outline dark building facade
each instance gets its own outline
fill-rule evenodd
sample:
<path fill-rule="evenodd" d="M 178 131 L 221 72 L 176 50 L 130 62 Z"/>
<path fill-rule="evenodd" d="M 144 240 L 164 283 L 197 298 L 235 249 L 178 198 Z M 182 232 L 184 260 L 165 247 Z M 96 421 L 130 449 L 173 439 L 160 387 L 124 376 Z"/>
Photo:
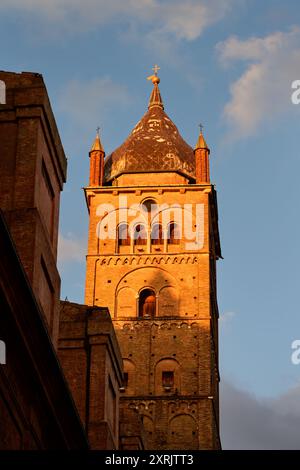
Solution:
<path fill-rule="evenodd" d="M 6 346 L 6 363 L 0 365 L 0 450 L 73 449 L 88 449 L 88 443 L 87 438 L 62 371 L 49 334 L 44 315 L 41 310 L 19 257 L 2 213 L 0 211 L 0 244 L 1 248 L 0 267 L 0 337 Z"/>
<path fill-rule="evenodd" d="M 0 321 L 1 359 L 6 356 L 0 365 L 0 450 L 34 449 L 117 449 L 119 445 L 119 392 L 123 378 L 123 366 L 111 319 L 106 309 L 91 309 L 86 306 L 69 303 L 60 303 L 60 277 L 56 266 L 60 193 L 66 178 L 67 163 L 43 79 L 41 74 L 0 72 L 0 83 L 5 85 L 5 96 L 1 95 L 0 112 L 0 245 L 1 249 L 0 266 L 0 292 L 1 312 Z M 3 355 L 3 345 L 7 349 Z"/>
<path fill-rule="evenodd" d="M 60 279 L 56 266 L 60 193 L 66 178 L 67 163 L 45 86 L 41 74 L 0 72 L 0 80 L 6 84 L 6 104 L 0 104 L 0 170 L 1 180 L 0 205 L 24 268 L 48 326 L 49 333 L 56 348 L 58 338 Z"/>

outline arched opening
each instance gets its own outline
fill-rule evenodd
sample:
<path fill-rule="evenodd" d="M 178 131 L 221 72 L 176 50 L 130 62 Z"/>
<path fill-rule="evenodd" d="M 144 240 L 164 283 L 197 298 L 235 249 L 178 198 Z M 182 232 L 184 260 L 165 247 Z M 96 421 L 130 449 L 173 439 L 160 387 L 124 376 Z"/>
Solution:
<path fill-rule="evenodd" d="M 146 318 L 152 318 L 155 316 L 156 310 L 156 296 L 154 290 L 150 289 L 145 289 L 140 292 L 139 299 L 139 317 Z"/>
<path fill-rule="evenodd" d="M 155 212 L 157 208 L 157 204 L 155 200 L 153 199 L 146 199 L 146 200 L 142 202 L 142 206 L 144 211 L 149 212 L 147 213 Z"/>
<path fill-rule="evenodd" d="M 157 223 L 152 226 L 151 233 L 151 241 L 152 245 L 158 245 L 163 244 L 163 234 L 162 225 Z"/>
<path fill-rule="evenodd" d="M 190 449 L 192 450 L 199 449 L 197 423 L 195 419 L 191 415 L 183 413 L 175 416 L 170 420 L 168 428 L 168 449 L 176 450 L 179 449 Z"/>
<path fill-rule="evenodd" d="M 123 223 L 118 226 L 118 235 L 117 233 L 118 241 L 118 246 L 130 246 L 130 236 L 129 232 L 128 225 L 124 223 Z"/>
<path fill-rule="evenodd" d="M 173 222 L 168 225 L 168 240 L 167 238 L 168 244 L 179 244 L 180 242 L 181 237 L 181 233 L 179 225 Z"/>
<path fill-rule="evenodd" d="M 153 199 L 150 198 L 143 201 L 141 205 L 142 211 L 146 220 L 148 225 L 151 225 L 151 221 L 154 220 L 155 216 L 156 216 L 158 207 L 157 202 Z"/>
<path fill-rule="evenodd" d="M 134 231 L 134 244 L 137 245 L 146 245 L 147 243 L 147 232 L 146 228 L 143 224 L 139 224 L 135 226 Z"/>

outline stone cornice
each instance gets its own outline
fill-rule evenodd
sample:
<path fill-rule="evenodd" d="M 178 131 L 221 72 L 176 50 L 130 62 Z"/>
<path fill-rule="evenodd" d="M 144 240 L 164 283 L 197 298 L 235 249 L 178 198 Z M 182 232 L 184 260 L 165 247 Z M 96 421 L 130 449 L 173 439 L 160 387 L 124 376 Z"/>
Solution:
<path fill-rule="evenodd" d="M 167 254 L 155 255 L 150 254 L 132 255 L 125 254 L 107 255 L 100 256 L 98 255 L 87 255 L 87 257 L 92 257 L 97 258 L 97 262 L 102 266 L 124 265 L 141 266 L 145 265 L 149 266 L 151 265 L 178 264 L 198 264 L 199 260 L 198 255 L 208 255 L 208 252 L 193 252 L 184 255 L 182 254 Z"/>

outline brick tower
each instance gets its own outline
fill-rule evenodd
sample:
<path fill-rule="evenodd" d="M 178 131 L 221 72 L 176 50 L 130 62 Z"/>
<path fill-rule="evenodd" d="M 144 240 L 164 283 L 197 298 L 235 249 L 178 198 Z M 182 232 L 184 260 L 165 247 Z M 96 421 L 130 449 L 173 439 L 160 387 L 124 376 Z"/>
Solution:
<path fill-rule="evenodd" d="M 27 72 L 17 73 L 0 71 L 0 83 L 5 84 L 6 95 L 1 99 L 6 102 L 0 105 L 0 173 L 1 177 L 0 198 L 0 207 L 3 212 L 22 263 L 42 312 L 55 348 L 57 346 L 59 319 L 60 276 L 56 266 L 60 196 L 66 177 L 67 162 L 61 142 L 43 78 L 40 74 Z"/>
<path fill-rule="evenodd" d="M 218 314 L 216 287 L 216 260 L 221 257 L 216 193 L 209 176 L 209 149 L 201 132 L 194 150 L 183 140 L 174 124 L 165 112 L 159 89 L 159 79 L 156 71 L 150 78 L 153 84 L 148 110 L 123 144 L 104 160 L 105 155 L 98 134 L 90 152 L 90 182 L 85 192 L 90 217 L 85 302 L 89 305 L 108 306 L 114 323 L 124 362 L 124 386 L 121 401 L 122 413 L 135 411 L 142 415 L 148 449 L 220 449 L 219 427 Z"/>

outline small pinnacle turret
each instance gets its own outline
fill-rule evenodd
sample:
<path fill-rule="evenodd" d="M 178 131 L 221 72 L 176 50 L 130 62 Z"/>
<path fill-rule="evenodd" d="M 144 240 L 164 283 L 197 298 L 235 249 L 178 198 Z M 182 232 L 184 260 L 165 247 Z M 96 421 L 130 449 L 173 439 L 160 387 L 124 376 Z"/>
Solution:
<path fill-rule="evenodd" d="M 210 152 L 209 148 L 207 144 L 203 135 L 203 127 L 205 127 L 201 124 L 199 125 L 200 129 L 200 133 L 195 147 L 195 150 L 200 149 L 206 149 Z"/>
<path fill-rule="evenodd" d="M 98 126 L 97 131 L 95 139 L 89 153 L 90 161 L 90 171 L 89 186 L 103 186 L 104 169 L 104 160 L 105 154 L 100 138 L 99 132 L 100 128 Z"/>
<path fill-rule="evenodd" d="M 210 181 L 209 162 L 209 158 L 210 150 L 207 144 L 203 135 L 203 127 L 200 123 L 200 132 L 194 151 L 196 163 L 196 183 L 209 183 Z"/>

